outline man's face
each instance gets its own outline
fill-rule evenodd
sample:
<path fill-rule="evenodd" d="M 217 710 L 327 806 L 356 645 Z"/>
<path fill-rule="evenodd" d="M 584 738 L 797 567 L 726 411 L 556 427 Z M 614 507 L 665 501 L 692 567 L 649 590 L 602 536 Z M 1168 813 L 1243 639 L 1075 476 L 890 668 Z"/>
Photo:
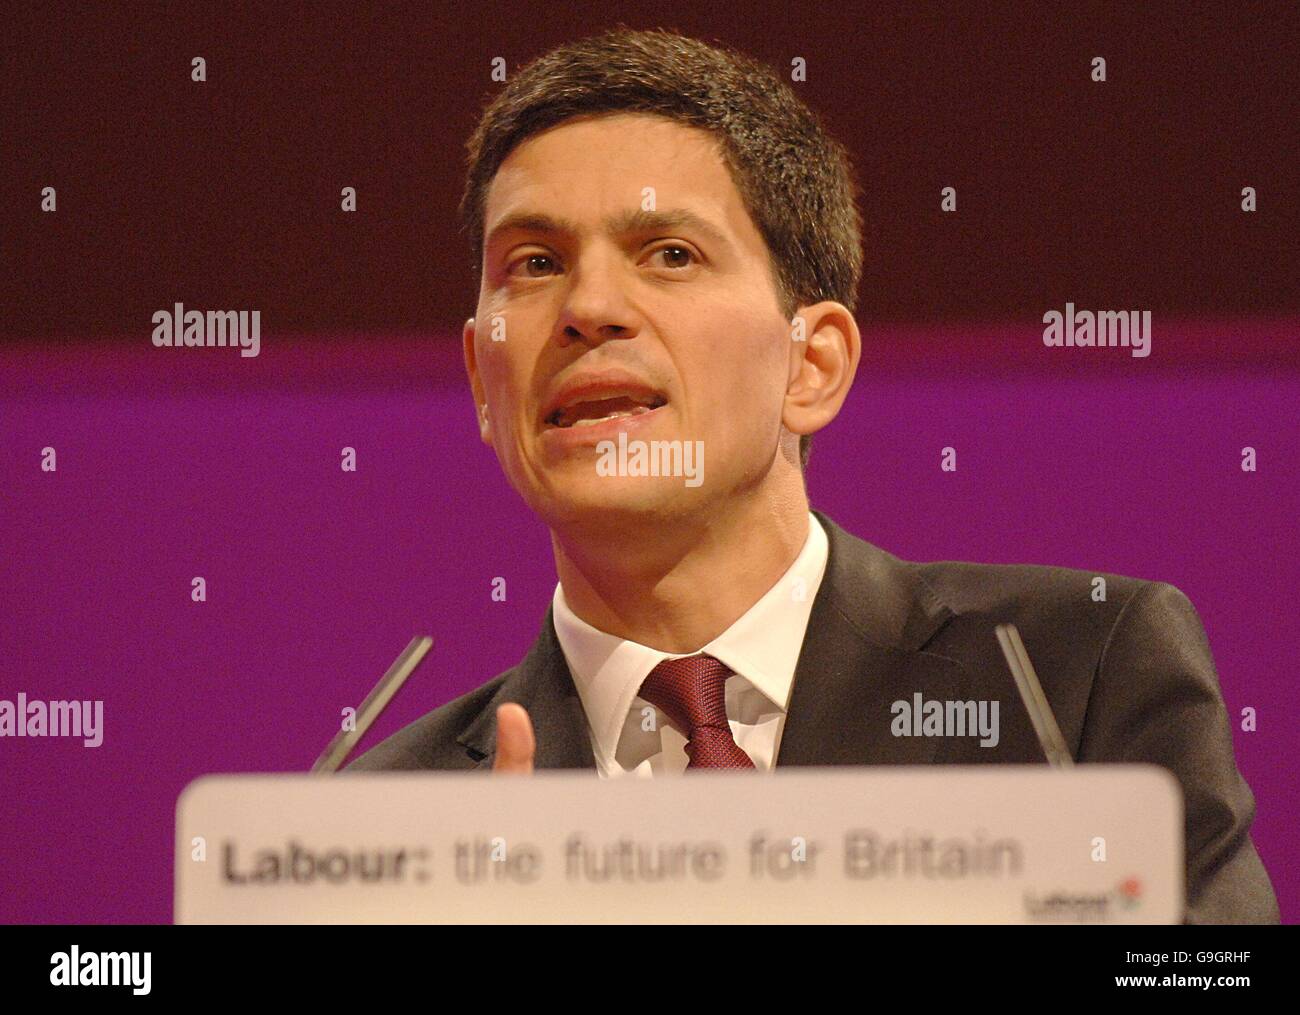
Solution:
<path fill-rule="evenodd" d="M 486 193 L 483 277 L 475 320 L 465 326 L 466 359 L 477 402 L 489 408 L 482 435 L 493 447 L 510 482 L 538 515 L 552 525 L 599 515 L 610 520 L 650 514 L 668 517 L 698 508 L 707 500 L 722 501 L 758 484 L 773 466 L 780 436 L 783 400 L 790 375 L 790 325 L 781 312 L 766 245 L 750 217 L 710 134 L 656 116 L 618 114 L 569 121 L 525 140 L 505 159 Z M 598 467 L 603 442 L 619 443 L 621 431 L 629 444 L 674 441 L 703 448 L 703 483 L 688 484 L 682 476 L 609 475 Z"/>

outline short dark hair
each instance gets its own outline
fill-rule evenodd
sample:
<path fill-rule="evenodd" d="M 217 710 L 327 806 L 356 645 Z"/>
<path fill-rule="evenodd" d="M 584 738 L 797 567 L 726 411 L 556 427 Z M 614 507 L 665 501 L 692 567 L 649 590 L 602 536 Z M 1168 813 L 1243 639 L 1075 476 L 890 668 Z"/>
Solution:
<path fill-rule="evenodd" d="M 857 206 L 858 190 L 848 152 L 826 132 L 819 118 L 772 69 L 741 53 L 663 30 L 640 31 L 622 27 L 554 49 L 522 68 L 487 107 L 467 144 L 467 181 L 459 211 L 472 248 L 474 280 L 480 280 L 487 189 L 504 159 L 525 139 L 579 115 L 647 112 L 710 131 L 718 140 L 726 166 L 771 255 L 775 286 L 783 313 L 790 318 L 798 306 L 834 299 L 854 311 L 862 264 L 861 219 Z M 812 435 L 800 438 L 801 467 L 807 463 Z"/>

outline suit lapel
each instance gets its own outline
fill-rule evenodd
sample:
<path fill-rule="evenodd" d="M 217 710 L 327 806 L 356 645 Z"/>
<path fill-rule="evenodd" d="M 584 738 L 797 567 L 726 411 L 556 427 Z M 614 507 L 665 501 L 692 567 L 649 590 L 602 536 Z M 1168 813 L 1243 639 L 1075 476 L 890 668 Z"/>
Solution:
<path fill-rule="evenodd" d="M 954 614 L 914 573 L 893 556 L 845 532 L 817 511 L 830 542 L 826 573 L 815 599 L 797 668 L 786 722 L 777 756 L 778 766 L 893 764 L 924 764 L 938 760 L 947 738 L 892 735 L 893 702 L 912 702 L 916 692 L 928 700 L 954 698 L 963 681 L 963 670 L 957 662 L 922 649 Z"/>
<path fill-rule="evenodd" d="M 524 705 L 532 722 L 536 741 L 535 769 L 596 769 L 585 712 L 554 630 L 552 611 L 549 607 L 539 637 L 524 660 L 508 674 L 489 704 L 458 740 L 479 758 L 478 769 L 490 769 L 495 758 L 496 707 L 509 701 Z"/>

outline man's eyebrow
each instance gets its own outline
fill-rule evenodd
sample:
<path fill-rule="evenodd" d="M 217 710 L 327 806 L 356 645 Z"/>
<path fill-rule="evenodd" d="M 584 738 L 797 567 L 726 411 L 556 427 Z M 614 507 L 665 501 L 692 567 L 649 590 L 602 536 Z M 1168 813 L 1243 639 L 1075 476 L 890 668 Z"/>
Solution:
<path fill-rule="evenodd" d="M 719 244 L 729 245 L 729 241 L 720 229 L 704 218 L 686 209 L 677 209 L 661 211 L 648 211 L 640 208 L 624 212 L 606 221 L 606 229 L 615 234 L 638 233 L 657 230 L 667 230 L 682 227 L 698 231 Z"/>
<path fill-rule="evenodd" d="M 721 230 L 706 219 L 686 209 L 651 211 L 637 208 L 605 218 L 604 226 L 607 233 L 619 235 L 683 227 L 699 231 L 718 244 L 730 246 L 730 242 Z M 491 245 L 497 236 L 508 231 L 516 231 L 547 235 L 574 235 L 580 231 L 578 224 L 568 219 L 547 214 L 522 212 L 508 215 L 494 225 L 488 235 L 485 245 Z"/>

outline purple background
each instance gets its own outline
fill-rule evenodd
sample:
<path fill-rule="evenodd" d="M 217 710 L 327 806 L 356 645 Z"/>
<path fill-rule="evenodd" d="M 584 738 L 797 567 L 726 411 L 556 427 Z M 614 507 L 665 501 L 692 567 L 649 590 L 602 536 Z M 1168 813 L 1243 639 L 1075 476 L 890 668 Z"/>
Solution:
<path fill-rule="evenodd" d="M 0 862 L 0 922 L 169 922 L 172 902 L 172 825 L 176 796 L 191 779 L 210 772 L 305 771 L 336 729 L 341 707 L 355 705 L 414 633 L 432 633 L 436 649 L 364 742 L 363 747 L 518 661 L 536 635 L 555 581 L 546 532 L 503 480 L 491 451 L 478 442 L 455 339 L 440 337 L 310 339 L 264 331 L 261 357 L 246 360 L 230 349 L 156 350 L 143 340 L 0 346 L 5 567 L 0 593 L 4 663 L 0 697 L 103 698 L 105 733 L 101 748 L 51 738 L 0 741 L 0 799 L 5 801 Z M 905 558 L 1051 563 L 1172 581 L 1191 597 L 1207 629 L 1231 715 L 1249 704 L 1259 711 L 1258 733 L 1234 732 L 1238 762 L 1259 801 L 1253 836 L 1277 888 L 1284 921 L 1300 919 L 1295 816 L 1297 725 L 1294 596 L 1300 577 L 1294 524 L 1300 515 L 1296 407 L 1300 404 L 1299 321 L 1169 323 L 1155 320 L 1152 357 L 1137 361 L 1124 350 L 1045 350 L 1040 328 L 908 329 L 864 326 L 865 358 L 845 413 L 815 441 L 809 476 L 811 502 L 849 530 Z M 338 454 L 346 444 L 357 448 L 359 472 L 342 473 Z M 943 445 L 958 448 L 958 473 L 938 470 Z M 58 473 L 39 471 L 40 448 L 57 448 Z M 208 602 L 189 601 L 192 576 L 208 579 Z M 1240 471 L 1242 446 L 1258 449 L 1259 472 Z M 490 600 L 492 577 L 508 579 L 507 602 Z"/>

